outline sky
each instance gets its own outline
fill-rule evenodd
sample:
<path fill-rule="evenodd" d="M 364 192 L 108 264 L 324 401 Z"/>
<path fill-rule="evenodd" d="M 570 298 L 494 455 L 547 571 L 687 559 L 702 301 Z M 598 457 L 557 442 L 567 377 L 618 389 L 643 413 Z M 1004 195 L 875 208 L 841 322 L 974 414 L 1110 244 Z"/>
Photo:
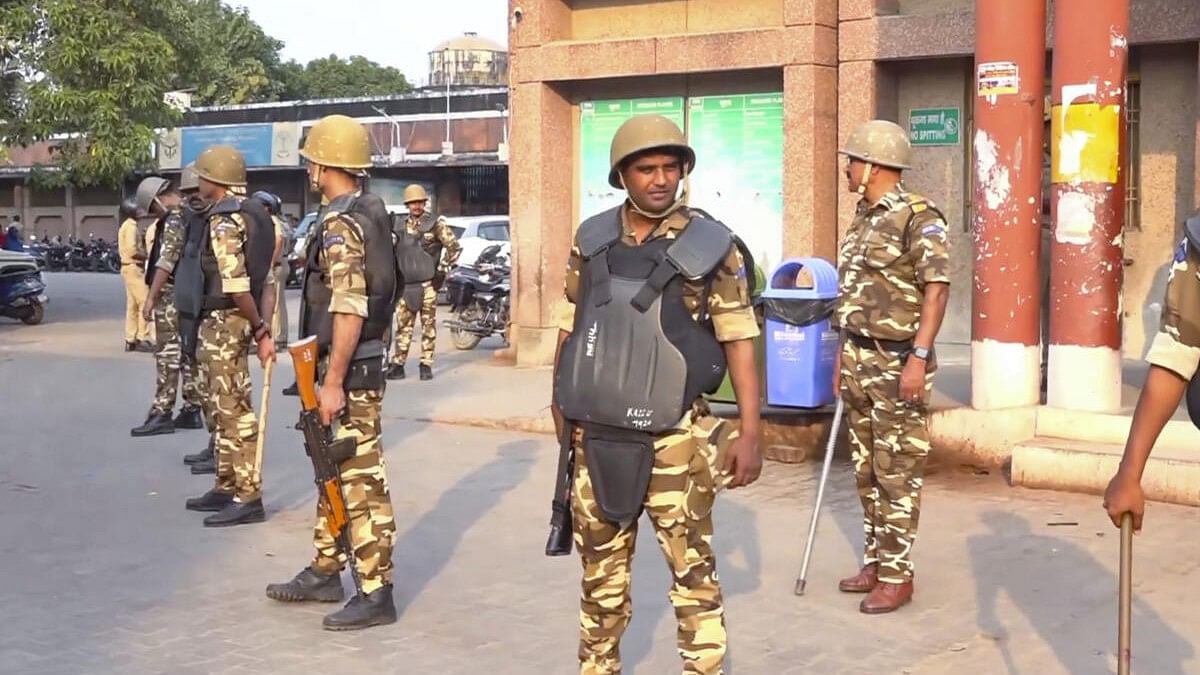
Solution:
<path fill-rule="evenodd" d="M 426 85 L 428 78 L 428 52 L 445 40 L 471 30 L 502 45 L 507 45 L 507 0 L 226 0 L 227 4 L 246 7 L 255 21 L 269 34 L 285 43 L 281 56 L 304 63 L 334 53 L 342 57 L 361 55 L 379 63 L 399 68 L 413 85 Z"/>

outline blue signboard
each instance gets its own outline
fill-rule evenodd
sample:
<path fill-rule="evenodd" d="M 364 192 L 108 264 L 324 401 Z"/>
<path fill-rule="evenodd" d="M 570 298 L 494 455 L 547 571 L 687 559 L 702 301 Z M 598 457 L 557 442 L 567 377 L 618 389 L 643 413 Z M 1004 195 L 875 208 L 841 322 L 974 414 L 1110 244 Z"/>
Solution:
<path fill-rule="evenodd" d="M 244 125 L 211 127 L 186 127 L 182 129 L 182 166 L 191 163 L 207 147 L 218 144 L 232 145 L 244 154 L 247 166 L 272 166 L 273 125 L 269 123 Z"/>

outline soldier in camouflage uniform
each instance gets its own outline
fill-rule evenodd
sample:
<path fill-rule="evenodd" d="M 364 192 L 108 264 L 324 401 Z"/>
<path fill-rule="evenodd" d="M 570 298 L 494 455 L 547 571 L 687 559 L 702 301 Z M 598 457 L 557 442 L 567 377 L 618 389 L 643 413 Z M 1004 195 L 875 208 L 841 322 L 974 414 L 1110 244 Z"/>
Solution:
<path fill-rule="evenodd" d="M 316 268 L 306 271 L 305 302 L 309 303 L 309 284 L 326 285 L 330 291 L 327 309 L 307 305 L 302 313 L 302 331 L 320 332 L 316 325 L 307 325 L 315 314 L 327 312 L 333 325 L 329 354 L 318 369 L 324 375 L 319 392 L 321 422 L 333 426 L 333 439 L 355 438 L 356 455 L 341 465 L 341 485 L 349 517 L 348 531 L 353 553 L 352 563 L 365 597 L 356 596 L 341 610 L 325 617 L 324 627 L 331 630 L 352 630 L 396 622 L 392 591 L 392 549 L 396 534 L 381 441 L 381 409 L 383 398 L 382 357 L 378 363 L 378 389 L 345 389 L 348 363 L 367 327 L 377 325 L 381 336 L 392 317 L 390 306 L 382 307 L 381 316 L 372 316 L 370 297 L 380 291 L 368 287 L 367 231 L 358 218 L 340 210 L 347 208 L 350 198 L 362 195 L 361 179 L 371 165 L 369 135 L 361 124 L 345 116 L 332 115 L 315 124 L 301 153 L 309 162 L 310 186 L 328 202 L 309 238 L 309 251 L 316 247 Z M 335 603 L 344 597 L 339 573 L 347 562 L 319 509 L 314 532 L 315 558 L 311 564 L 286 583 L 268 585 L 266 596 L 284 602 L 314 601 Z M 373 231 L 384 232 L 387 263 L 392 267 L 390 223 L 385 222 Z M 389 291 L 385 306 L 393 300 Z"/>
<path fill-rule="evenodd" d="M 760 332 L 751 304 L 743 256 L 734 246 L 708 278 L 682 281 L 683 304 L 697 321 L 706 297 L 712 330 L 726 353 L 738 395 L 740 429 L 713 415 L 703 398 L 695 400 L 675 428 L 654 437 L 651 477 L 643 503 L 674 579 L 669 596 L 677 617 L 677 646 L 685 673 L 721 674 L 727 645 L 723 604 L 712 546 L 713 522 L 711 513 L 717 491 L 754 482 L 762 468 L 758 448 L 759 400 L 752 341 Z M 575 543 L 583 562 L 579 657 L 581 675 L 608 675 L 622 672 L 619 643 L 631 617 L 630 574 L 638 527 L 637 519 L 624 528 L 606 519 L 597 501 L 587 463 L 583 432 L 576 429 L 573 435 L 574 467 L 571 501 Z M 617 133 L 612 142 L 610 184 L 629 193 L 620 215 L 623 243 L 632 246 L 678 237 L 694 217 L 678 187 L 696 161 L 676 124 L 657 115 L 632 118 Z M 565 297 L 559 312 L 559 352 L 574 329 L 584 263 L 577 240 L 568 258 Z M 560 429 L 566 423 L 556 403 L 555 420 Z"/>
<path fill-rule="evenodd" d="M 271 276 L 267 273 L 260 297 L 253 297 L 247 257 L 248 226 L 244 212 L 210 213 L 208 219 L 212 253 L 215 257 L 222 290 L 232 301 L 232 308 L 206 310 L 200 326 L 196 358 L 209 400 L 215 425 L 216 479 L 213 489 L 201 496 L 187 500 L 187 509 L 198 511 L 217 511 L 203 520 L 206 527 L 220 527 L 265 521 L 257 453 L 258 424 L 251 404 L 251 380 L 247 358 L 252 345 L 256 345 L 260 362 L 264 365 L 274 358 L 275 352 L 269 325 L 261 318 L 273 312 L 275 293 Z M 245 161 L 240 152 L 230 146 L 208 147 L 196 160 L 195 167 L 199 177 L 201 195 L 212 205 L 245 192 Z"/>
<path fill-rule="evenodd" d="M 131 432 L 135 436 L 172 433 L 175 428 L 192 429 L 203 428 L 201 391 L 195 366 L 190 359 L 183 359 L 181 352 L 178 315 L 175 306 L 172 273 L 182 251 L 185 226 L 181 206 L 182 196 L 165 178 L 147 177 L 139 185 L 136 195 L 138 211 L 155 217 L 154 223 L 148 228 L 146 240 L 149 257 L 146 278 L 150 280 L 147 300 L 143 307 L 143 317 L 152 317 L 156 333 L 156 384 L 154 400 L 147 423 Z M 171 420 L 181 379 L 184 404 L 178 416 Z"/>
<path fill-rule="evenodd" d="M 437 333 L 436 316 L 436 297 L 447 271 L 456 264 L 461 252 L 461 246 L 445 218 L 426 212 L 427 194 L 422 185 L 408 185 L 404 193 L 404 201 L 410 212 L 404 226 L 408 235 L 418 238 L 420 247 L 437 262 L 437 273 L 433 280 L 409 285 L 396 309 L 395 345 L 392 365 L 386 377 L 393 380 L 405 378 L 405 364 L 411 344 L 415 321 L 418 311 L 422 325 L 421 343 L 420 380 L 431 380 Z"/>
<path fill-rule="evenodd" d="M 839 302 L 835 320 L 842 333 L 840 368 L 835 368 L 835 387 L 846 402 L 858 493 L 864 510 L 865 541 L 863 567 L 858 574 L 839 582 L 842 592 L 868 593 L 859 610 L 871 614 L 891 612 L 909 602 L 913 593 L 913 567 L 910 555 L 916 534 L 925 461 L 930 448 L 927 426 L 927 408 L 936 364 L 931 351 L 944 316 L 949 289 L 947 224 L 930 201 L 903 188 L 900 173 L 909 166 L 911 150 L 905 131 L 891 122 L 870 121 L 853 132 L 841 154 L 848 156 L 846 173 L 849 189 L 861 195 L 856 216 L 839 249 Z"/>
<path fill-rule="evenodd" d="M 1114 525 L 1120 527 L 1123 514 L 1132 513 L 1134 529 L 1140 532 L 1145 511 L 1145 497 L 1141 484 L 1142 476 L 1158 437 L 1186 394 L 1188 411 L 1193 423 L 1200 426 L 1198 391 L 1193 385 L 1200 365 L 1200 286 L 1200 212 L 1185 222 L 1186 235 L 1176 249 L 1170 270 L 1160 320 L 1160 327 L 1146 356 L 1150 367 L 1134 413 L 1121 462 L 1105 493 L 1103 505 Z"/>

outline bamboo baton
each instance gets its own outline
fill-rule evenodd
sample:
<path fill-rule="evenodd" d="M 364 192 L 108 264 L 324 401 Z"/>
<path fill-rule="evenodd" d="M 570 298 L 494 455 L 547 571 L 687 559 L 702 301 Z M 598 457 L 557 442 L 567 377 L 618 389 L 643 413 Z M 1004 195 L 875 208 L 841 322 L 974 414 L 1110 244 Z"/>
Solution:
<path fill-rule="evenodd" d="M 258 420 L 258 429 L 255 453 L 255 475 L 261 476 L 263 458 L 268 417 L 272 375 L 275 359 L 268 361 L 265 367 L 262 398 L 261 403 L 261 413 Z"/>
<path fill-rule="evenodd" d="M 1122 515 L 1121 524 L 1119 587 L 1118 663 L 1118 675 L 1129 675 L 1131 663 L 1132 579 L 1133 514 L 1127 512 Z"/>
<path fill-rule="evenodd" d="M 834 450 L 843 413 L 843 400 L 839 395 L 829 436 L 826 447 L 824 460 L 815 503 L 811 518 L 807 542 L 805 548 L 801 568 L 794 591 L 796 595 L 804 595 L 809 564 L 817 530 L 821 506 L 824 492 L 831 466 Z"/>

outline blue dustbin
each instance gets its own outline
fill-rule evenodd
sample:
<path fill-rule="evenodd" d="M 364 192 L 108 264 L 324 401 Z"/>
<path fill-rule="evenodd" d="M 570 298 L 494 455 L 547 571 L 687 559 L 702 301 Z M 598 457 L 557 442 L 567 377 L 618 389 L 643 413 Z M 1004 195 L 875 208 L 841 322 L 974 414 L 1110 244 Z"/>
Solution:
<path fill-rule="evenodd" d="M 835 401 L 832 385 L 833 367 L 838 347 L 838 335 L 831 327 L 830 318 L 837 302 L 838 278 L 835 266 L 822 258 L 799 258 L 784 261 L 774 269 L 762 294 L 765 315 L 766 389 L 767 403 L 773 406 L 815 408 L 827 405 Z"/>

